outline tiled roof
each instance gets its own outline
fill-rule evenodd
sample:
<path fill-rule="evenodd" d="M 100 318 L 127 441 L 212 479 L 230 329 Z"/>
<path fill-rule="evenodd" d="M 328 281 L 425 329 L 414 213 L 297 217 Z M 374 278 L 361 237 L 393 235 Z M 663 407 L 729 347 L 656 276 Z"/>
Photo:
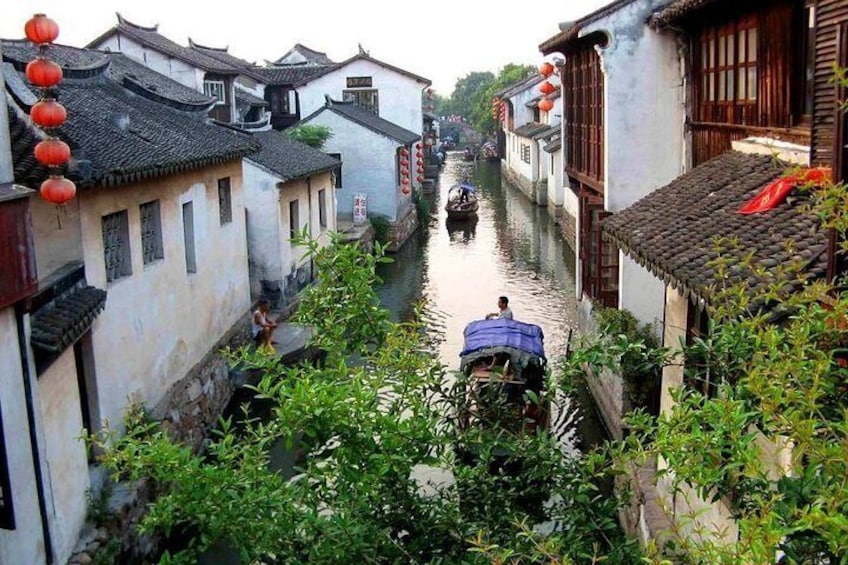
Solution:
<path fill-rule="evenodd" d="M 738 268 L 732 270 L 730 283 L 746 281 L 751 291 L 760 290 L 772 279 L 775 267 L 797 259 L 806 262 L 806 272 L 813 276 L 824 275 L 826 239 L 817 218 L 804 211 L 797 195 L 792 195 L 772 211 L 744 216 L 735 211 L 786 170 L 789 166 L 768 156 L 729 151 L 701 165 L 648 195 L 626 209 L 605 219 L 601 224 L 604 235 L 650 272 L 686 295 L 693 293 L 708 300 L 716 282 L 713 262 L 720 252 L 738 266 L 746 254 L 751 253 L 755 264 L 771 274 L 766 277 L 754 277 Z M 738 238 L 738 246 L 717 249 L 714 242 L 717 237 Z M 787 251 L 786 242 L 792 242 L 794 252 Z"/>
<path fill-rule="evenodd" d="M 534 73 L 526 78 L 505 87 L 495 93 L 494 96 L 503 99 L 509 98 L 530 88 L 540 83 L 546 79 L 537 73 Z"/>
<path fill-rule="evenodd" d="M 204 46 L 196 43 L 189 37 L 189 49 L 196 51 L 240 71 L 238 72 L 255 80 L 262 81 L 264 78 L 255 72 L 256 64 L 234 56 L 228 52 L 228 47 L 218 48 Z"/>
<path fill-rule="evenodd" d="M 268 131 L 252 134 L 261 144 L 261 150 L 249 156 L 248 160 L 259 164 L 276 174 L 284 181 L 294 180 L 337 168 L 341 165 L 340 161 L 310 146 L 290 138 L 284 133 L 277 131 Z"/>
<path fill-rule="evenodd" d="M 235 92 L 236 100 L 247 104 L 251 106 L 260 106 L 264 107 L 269 105 L 267 101 L 252 94 L 248 92 L 241 90 L 237 88 Z"/>
<path fill-rule="evenodd" d="M 379 134 L 394 140 L 405 146 L 420 139 L 420 134 L 413 132 L 380 117 L 368 110 L 351 102 L 330 101 L 326 105 L 304 119 L 299 123 L 306 123 L 323 111 L 331 111 Z"/>
<path fill-rule="evenodd" d="M 556 51 L 561 51 L 564 45 L 573 41 L 579 37 L 580 30 L 586 26 L 634 2 L 634 0 L 615 0 L 584 16 L 575 22 L 567 22 L 560 25 L 560 32 L 539 45 L 539 50 L 546 55 Z"/>
<path fill-rule="evenodd" d="M 654 29 L 658 29 L 674 23 L 680 19 L 687 16 L 700 9 L 716 2 L 718 0 L 677 0 L 654 13 L 648 20 L 649 25 Z"/>
<path fill-rule="evenodd" d="M 298 42 L 295 46 L 277 60 L 278 63 L 296 50 L 304 56 L 309 64 L 316 65 L 333 65 L 334 63 L 324 52 L 320 52 L 309 48 Z"/>
<path fill-rule="evenodd" d="M 50 48 L 50 57 L 62 67 L 71 77 L 75 76 L 81 78 L 88 74 L 93 76 L 100 73 L 100 67 L 109 64 L 105 71 L 108 77 L 120 83 L 141 88 L 160 97 L 163 102 L 172 101 L 177 108 L 191 110 L 196 108 L 183 108 L 182 105 L 206 107 L 211 107 L 215 100 L 199 92 L 185 86 L 119 53 L 112 53 L 53 44 Z M 38 51 L 28 40 L 2 40 L 3 59 L 11 63 L 19 70 L 24 69 L 27 63 L 37 56 Z"/>
<path fill-rule="evenodd" d="M 239 70 L 232 66 L 197 50 L 182 46 L 158 33 L 158 25 L 147 27 L 130 22 L 118 14 L 118 24 L 91 42 L 87 47 L 96 47 L 113 34 L 118 33 L 126 35 L 144 46 L 183 61 L 204 71 L 227 75 L 239 74 Z"/>
<path fill-rule="evenodd" d="M 513 133 L 516 135 L 527 138 L 532 138 L 537 134 L 546 130 L 549 129 L 549 125 L 534 122 L 530 122 L 519 127 L 515 129 Z"/>
<path fill-rule="evenodd" d="M 40 309 L 32 316 L 30 344 L 35 348 L 54 353 L 60 353 L 75 343 L 90 327 L 96 317 L 104 309 L 107 291 L 90 286 L 86 286 L 52 302 L 48 305 Z"/>
<path fill-rule="evenodd" d="M 68 120 L 57 133 L 71 146 L 72 154 L 68 175 L 82 186 L 94 185 L 115 186 L 195 169 L 235 159 L 259 148 L 248 134 L 206 122 L 207 104 L 192 106 L 184 104 L 175 109 L 173 102 L 164 103 L 162 95 L 139 87 L 117 69 L 115 77 L 124 77 L 120 83 L 109 75 L 107 63 L 116 61 L 121 56 L 98 54 L 105 64 L 81 69 L 65 68 L 66 78 L 58 87 L 60 100 L 68 111 Z M 27 88 L 19 68 L 4 67 L 7 91 L 12 95 L 8 110 L 16 182 L 36 188 L 45 177 L 46 171 L 31 157 L 33 148 L 41 134 L 25 114 L 33 100 L 33 93 Z M 79 60 L 87 60 L 92 51 L 80 50 Z M 179 90 L 176 86 L 171 85 L 164 91 Z M 130 69 L 133 65 L 122 58 Z M 174 82 L 162 76 L 162 81 Z"/>
<path fill-rule="evenodd" d="M 560 136 L 555 136 L 549 143 L 544 146 L 543 150 L 548 153 L 552 153 L 561 149 L 562 145 L 562 141 Z"/>
<path fill-rule="evenodd" d="M 269 85 L 284 86 L 297 84 L 322 71 L 325 67 L 310 65 L 279 65 L 277 66 L 253 67 L 254 72 L 261 76 L 264 83 Z"/>
<path fill-rule="evenodd" d="M 363 51 L 335 65 L 329 66 L 319 67 L 320 71 L 301 80 L 297 85 L 302 85 L 331 72 L 346 66 L 357 61 L 367 61 L 412 79 L 423 84 L 430 85 L 431 81 L 423 77 L 376 59 Z"/>
<path fill-rule="evenodd" d="M 556 135 L 560 134 L 562 128 L 561 124 L 557 123 L 546 127 L 546 128 L 533 134 L 532 138 L 536 140 L 547 140 Z"/>

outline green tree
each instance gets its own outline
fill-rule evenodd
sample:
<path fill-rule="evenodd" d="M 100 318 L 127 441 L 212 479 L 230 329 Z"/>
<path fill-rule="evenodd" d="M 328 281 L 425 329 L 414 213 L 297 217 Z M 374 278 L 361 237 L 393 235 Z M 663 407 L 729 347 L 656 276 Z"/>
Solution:
<path fill-rule="evenodd" d="M 331 130 L 328 126 L 318 125 L 304 124 L 284 130 L 284 133 L 291 138 L 317 149 L 323 149 L 325 143 L 333 135 Z"/>
<path fill-rule="evenodd" d="M 282 367 L 277 359 L 249 349 L 231 353 L 233 362 L 263 373 L 255 393 L 269 406 L 270 417 L 259 422 L 246 415 L 239 425 L 224 420 L 205 454 L 199 455 L 171 441 L 157 423 L 146 421 L 138 410 L 129 412 L 125 437 L 103 438 L 103 462 L 114 475 L 132 481 L 144 479 L 160 493 L 139 525 L 140 532 L 165 533 L 180 532 L 189 539 L 186 547 L 162 557 L 163 563 L 193 563 L 199 553 L 222 541 L 237 549 L 244 563 L 489 563 L 497 557 L 520 563 L 549 562 L 543 553 L 554 549 L 567 557 L 561 563 L 591 563 L 605 555 L 614 563 L 634 563 L 639 559 L 636 543 L 623 537 L 615 519 L 619 502 L 600 487 L 610 469 L 598 455 L 581 457 L 568 453 L 547 433 L 516 433 L 473 427 L 463 430 L 453 424 L 460 388 L 446 386 L 450 375 L 426 347 L 420 323 L 392 323 L 374 295 L 375 265 L 386 260 L 379 245 L 373 255 L 335 240 L 328 248 L 301 239 L 317 267 L 318 283 L 307 291 L 296 316 L 317 327 L 317 344 L 328 354 L 323 364 Z M 269 468 L 268 446 L 284 439 L 304 453 L 291 480 Z M 533 524 L 559 522 L 559 533 L 547 536 L 533 530 Z M 518 475 L 499 471 L 517 465 L 524 469 Z"/>

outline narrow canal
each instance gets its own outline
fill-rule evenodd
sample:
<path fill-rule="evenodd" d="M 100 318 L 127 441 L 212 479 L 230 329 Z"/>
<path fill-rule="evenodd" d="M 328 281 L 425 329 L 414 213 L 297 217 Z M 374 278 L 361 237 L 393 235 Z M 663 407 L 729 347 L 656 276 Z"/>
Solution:
<path fill-rule="evenodd" d="M 532 204 L 520 191 L 501 179 L 500 164 L 496 162 L 469 163 L 462 160 L 462 152 L 449 153 L 435 193 L 430 199 L 431 220 L 394 255 L 394 262 L 380 266 L 379 274 L 384 281 L 378 292 L 382 302 L 398 320 L 410 318 L 416 301 L 425 300 L 424 322 L 429 339 L 438 349 L 440 361 L 450 370 L 458 370 L 465 324 L 496 310 L 499 295 L 508 296 L 515 319 L 539 325 L 544 332 L 546 353 L 553 372 L 566 352 L 570 332 L 576 325 L 574 253 L 564 241 L 557 226 L 544 208 Z M 449 187 L 465 179 L 475 183 L 480 205 L 477 221 L 448 222 L 444 208 Z M 578 387 L 580 421 L 577 432 L 579 446 L 585 448 L 602 440 L 604 433 L 585 388 Z"/>

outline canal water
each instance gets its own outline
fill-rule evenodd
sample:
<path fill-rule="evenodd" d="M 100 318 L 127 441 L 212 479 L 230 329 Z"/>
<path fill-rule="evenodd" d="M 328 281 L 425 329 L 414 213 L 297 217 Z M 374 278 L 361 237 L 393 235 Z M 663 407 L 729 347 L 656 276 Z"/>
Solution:
<path fill-rule="evenodd" d="M 409 319 L 417 301 L 425 300 L 424 320 L 429 340 L 436 348 L 441 362 L 449 370 L 458 370 L 463 342 L 463 330 L 467 324 L 497 310 L 498 296 L 506 295 L 516 320 L 540 325 L 545 337 L 545 350 L 552 370 L 556 371 L 567 350 L 569 335 L 576 332 L 575 256 L 545 208 L 532 204 L 524 194 L 501 178 L 500 163 L 483 161 L 476 163 L 463 161 L 461 152 L 450 152 L 435 192 L 429 198 L 431 218 L 393 257 L 394 262 L 380 266 L 378 273 L 383 281 L 378 293 L 383 304 L 397 320 Z M 449 222 L 444 209 L 448 188 L 466 179 L 476 185 L 479 205 L 477 221 Z M 578 386 L 578 406 L 577 447 L 586 448 L 604 440 L 604 432 L 585 387 Z"/>

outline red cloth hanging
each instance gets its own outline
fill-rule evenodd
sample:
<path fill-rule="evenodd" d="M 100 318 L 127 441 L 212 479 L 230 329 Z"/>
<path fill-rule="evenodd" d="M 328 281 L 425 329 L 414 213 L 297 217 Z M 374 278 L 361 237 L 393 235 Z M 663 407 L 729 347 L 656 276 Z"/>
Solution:
<path fill-rule="evenodd" d="M 783 202 L 790 191 L 796 186 L 806 184 L 820 185 L 831 179 L 831 169 L 825 167 L 803 169 L 787 176 L 779 178 L 765 186 L 757 195 L 742 206 L 736 213 L 743 214 L 752 214 L 771 210 Z"/>

